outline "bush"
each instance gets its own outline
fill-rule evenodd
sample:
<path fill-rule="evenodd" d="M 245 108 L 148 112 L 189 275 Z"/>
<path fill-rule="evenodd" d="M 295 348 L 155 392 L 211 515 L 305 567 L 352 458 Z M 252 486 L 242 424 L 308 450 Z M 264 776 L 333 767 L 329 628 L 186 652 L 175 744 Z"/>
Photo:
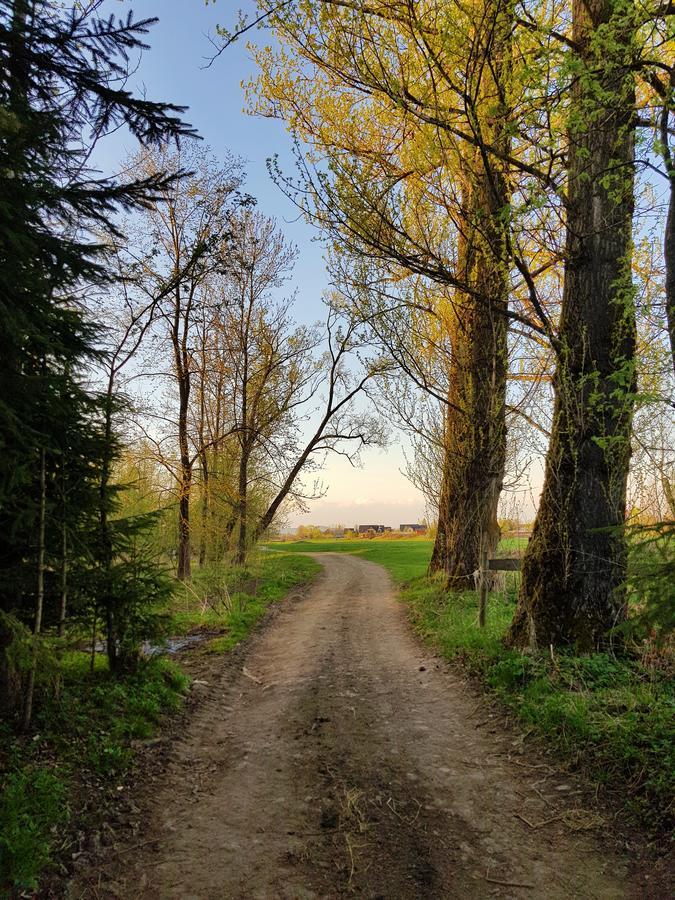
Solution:
<path fill-rule="evenodd" d="M 645 526 L 635 526 L 629 529 L 630 556 L 629 579 L 628 584 L 632 615 L 621 628 L 623 632 L 640 639 L 655 638 L 658 643 L 664 643 L 675 631 L 675 521 L 667 521 Z"/>

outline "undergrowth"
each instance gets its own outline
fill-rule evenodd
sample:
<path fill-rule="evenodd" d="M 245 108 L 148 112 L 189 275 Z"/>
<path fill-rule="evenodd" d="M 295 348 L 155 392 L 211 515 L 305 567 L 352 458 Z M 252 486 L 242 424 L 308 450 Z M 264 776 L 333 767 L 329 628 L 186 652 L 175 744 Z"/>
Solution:
<path fill-rule="evenodd" d="M 174 663 L 161 659 L 152 659 L 142 664 L 135 674 L 123 680 L 114 679 L 102 656 L 91 673 L 88 653 L 70 652 L 63 657 L 58 701 L 52 697 L 42 704 L 36 717 L 34 734 L 15 738 L 7 728 L 3 734 L 0 755 L 0 897 L 35 888 L 40 873 L 50 859 L 62 825 L 67 821 L 69 792 L 77 778 L 104 784 L 122 776 L 132 758 L 131 740 L 150 737 L 166 712 L 178 707 L 189 682 Z"/>
<path fill-rule="evenodd" d="M 223 564 L 215 564 L 197 570 L 190 582 L 175 592 L 171 612 L 170 632 L 175 635 L 204 631 L 218 632 L 218 636 L 209 641 L 205 648 L 208 652 L 223 652 L 232 648 L 246 636 L 271 603 L 280 599 L 293 587 L 311 580 L 320 569 L 319 564 L 306 556 L 283 553 L 261 551 L 250 559 L 246 567 L 229 567 Z"/>

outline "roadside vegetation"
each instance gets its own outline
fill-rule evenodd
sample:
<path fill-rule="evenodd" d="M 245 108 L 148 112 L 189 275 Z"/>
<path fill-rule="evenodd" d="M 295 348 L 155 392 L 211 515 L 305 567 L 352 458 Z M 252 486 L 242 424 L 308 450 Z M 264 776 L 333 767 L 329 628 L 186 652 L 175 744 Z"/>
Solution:
<path fill-rule="evenodd" d="M 224 564 L 208 566 L 197 570 L 189 583 L 181 583 L 174 593 L 170 614 L 170 631 L 172 635 L 207 633 L 209 638 L 202 647 L 207 652 L 222 652 L 230 649 L 246 636 L 272 602 L 282 599 L 292 587 L 311 581 L 321 567 L 314 560 L 292 553 L 271 553 L 259 551 L 250 556 L 245 567 L 235 567 Z"/>
<path fill-rule="evenodd" d="M 433 542 L 419 539 L 391 541 L 376 538 L 372 540 L 306 541 L 285 545 L 294 552 L 351 552 L 388 569 L 418 633 L 446 658 L 458 662 L 513 713 L 528 734 L 540 739 L 573 769 L 581 771 L 627 805 L 633 817 L 659 832 L 673 823 L 673 798 L 675 794 L 675 751 L 673 741 L 675 729 L 675 664 L 672 648 L 642 637 L 639 629 L 626 639 L 618 633 L 615 648 L 602 653 L 576 654 L 569 648 L 526 653 L 508 647 L 504 640 L 515 611 L 520 575 L 506 572 L 499 590 L 490 593 L 486 628 L 477 628 L 478 594 L 472 589 L 449 593 L 443 576 L 427 574 Z M 498 555 L 516 555 L 524 550 L 524 539 L 509 539 L 499 544 Z"/>

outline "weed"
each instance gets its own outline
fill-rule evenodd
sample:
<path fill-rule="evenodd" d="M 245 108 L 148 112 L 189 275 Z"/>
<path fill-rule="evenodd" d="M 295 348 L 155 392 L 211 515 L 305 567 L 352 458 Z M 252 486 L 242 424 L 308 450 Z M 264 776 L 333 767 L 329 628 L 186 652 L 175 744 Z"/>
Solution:
<path fill-rule="evenodd" d="M 208 652 L 224 652 L 232 648 L 248 634 L 270 603 L 280 599 L 295 585 L 307 582 L 321 569 L 315 561 L 305 556 L 288 553 L 273 553 L 263 551 L 250 560 L 246 568 L 234 568 L 221 564 L 198 570 L 182 596 L 177 593 L 172 606 L 171 631 L 175 634 L 184 634 L 198 630 L 212 629 L 224 633 L 209 642 L 206 648 Z"/>
<path fill-rule="evenodd" d="M 64 783 L 58 776 L 42 768 L 27 768 L 20 771 L 11 771 L 4 776 L 0 793 L 0 890 L 2 896 L 14 895 L 17 889 L 27 890 L 36 887 L 38 875 L 50 859 L 53 831 L 67 818 L 64 803 Z"/>

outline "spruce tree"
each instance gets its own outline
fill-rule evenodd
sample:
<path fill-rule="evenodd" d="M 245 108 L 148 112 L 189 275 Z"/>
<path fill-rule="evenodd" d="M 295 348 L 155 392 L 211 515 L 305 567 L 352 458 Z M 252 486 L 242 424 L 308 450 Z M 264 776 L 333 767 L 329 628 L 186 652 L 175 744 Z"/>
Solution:
<path fill-rule="evenodd" d="M 44 589 L 44 554 L 58 542 L 61 547 L 64 531 L 55 515 L 59 467 L 74 470 L 90 465 L 88 443 L 96 429 L 81 378 L 95 355 L 96 330 L 81 299 L 91 287 L 114 280 L 106 264 L 106 246 L 92 235 L 115 231 L 115 215 L 147 204 L 171 179 L 161 173 L 129 182 L 100 176 L 87 168 L 94 143 L 113 128 L 125 127 L 142 143 L 152 145 L 193 133 L 181 120 L 182 108 L 135 97 L 124 87 L 130 54 L 146 48 L 142 39 L 155 20 L 100 18 L 101 2 L 65 11 L 44 0 L 0 0 L 0 323 L 0 710 L 12 713 L 21 700 L 11 647 L 24 622 L 33 627 L 36 596 Z M 77 503 L 85 502 L 76 492 L 69 497 L 68 520 L 78 521 Z M 45 524 L 45 547 L 35 546 L 41 517 Z M 82 455 L 76 460 L 71 453 L 77 445 Z M 54 610 L 44 609 L 48 621 Z"/>

